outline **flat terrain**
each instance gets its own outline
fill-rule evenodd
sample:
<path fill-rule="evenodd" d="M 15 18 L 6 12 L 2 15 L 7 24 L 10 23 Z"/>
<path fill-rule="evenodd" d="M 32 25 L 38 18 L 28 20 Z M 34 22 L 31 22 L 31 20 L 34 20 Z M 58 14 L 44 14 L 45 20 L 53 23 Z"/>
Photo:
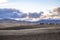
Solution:
<path fill-rule="evenodd" d="M 51 33 L 56 32 L 60 32 L 60 27 L 49 27 L 45 28 L 39 28 L 27 29 L 15 30 L 0 30 L 0 35 L 30 35 L 43 33 Z"/>
<path fill-rule="evenodd" d="M 60 40 L 60 26 L 59 28 L 55 27 L 50 27 L 46 28 L 40 28 L 28 29 L 16 30 L 0 30 L 0 40 Z"/>
<path fill-rule="evenodd" d="M 0 24 L 0 40 L 60 40 L 60 25 L 46 25 L 48 24 L 42 25 L 26 25 L 14 24 L 6 23 L 2 23 L 4 24 Z"/>
<path fill-rule="evenodd" d="M 55 32 L 57 33 L 48 33 L 44 34 L 46 33 L 42 34 L 30 35 L 21 36 L 19 35 L 8 35 L 0 36 L 0 40 L 60 40 L 60 32 Z"/>
<path fill-rule="evenodd" d="M 47 24 L 41 25 L 37 25 L 29 24 L 31 25 L 26 24 L 22 24 L 16 23 L 0 23 L 0 30 L 15 30 L 26 29 L 38 28 L 42 28 L 49 27 L 60 27 L 60 24 L 55 24 L 57 25 L 52 24 L 48 25 Z"/>

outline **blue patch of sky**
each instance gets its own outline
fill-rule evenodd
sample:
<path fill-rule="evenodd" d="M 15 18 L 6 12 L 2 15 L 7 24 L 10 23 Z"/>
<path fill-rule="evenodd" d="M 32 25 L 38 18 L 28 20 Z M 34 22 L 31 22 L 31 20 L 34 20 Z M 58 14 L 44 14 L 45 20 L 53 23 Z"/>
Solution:
<path fill-rule="evenodd" d="M 16 3 L 17 4 L 18 2 L 19 6 L 20 7 L 22 7 L 19 9 L 24 9 L 25 11 L 25 8 L 29 10 L 33 9 L 34 10 L 47 9 L 51 7 L 58 6 L 59 8 L 60 4 L 60 0 L 8 0 L 8 2 L 12 3 Z"/>

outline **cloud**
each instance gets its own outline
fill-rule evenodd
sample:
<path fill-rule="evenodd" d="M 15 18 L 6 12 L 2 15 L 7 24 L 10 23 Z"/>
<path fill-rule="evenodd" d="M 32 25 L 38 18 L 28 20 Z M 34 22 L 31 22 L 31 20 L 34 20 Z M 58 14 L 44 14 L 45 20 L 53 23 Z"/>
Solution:
<path fill-rule="evenodd" d="M 2 8 L 7 5 L 8 5 L 7 2 L 9 1 L 5 0 L 0 0 L 0 8 Z"/>
<path fill-rule="evenodd" d="M 0 0 L 0 3 L 4 3 L 8 1 L 6 0 Z"/>

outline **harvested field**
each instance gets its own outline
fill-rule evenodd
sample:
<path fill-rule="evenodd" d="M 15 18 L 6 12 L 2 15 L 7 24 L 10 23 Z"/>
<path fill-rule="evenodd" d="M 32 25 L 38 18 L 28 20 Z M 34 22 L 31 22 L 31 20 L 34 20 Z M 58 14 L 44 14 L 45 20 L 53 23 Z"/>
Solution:
<path fill-rule="evenodd" d="M 60 40 L 60 28 L 54 28 L 48 27 L 50 28 L 40 28 L 30 29 L 18 30 L 0 30 L 0 40 Z"/>
<path fill-rule="evenodd" d="M 60 40 L 60 32 L 56 33 L 50 33 L 42 34 L 30 35 L 24 36 L 16 35 L 12 35 L 4 36 L 0 36 L 0 40 Z"/>
<path fill-rule="evenodd" d="M 48 24 L 40 25 L 32 25 L 34 24 L 30 25 L 26 25 L 22 24 L 23 25 L 16 23 L 12 24 L 14 23 L 0 23 L 0 30 L 15 30 L 26 29 L 38 28 L 42 28 L 49 27 L 60 27 L 60 25 L 59 24 L 55 25 L 46 25 Z"/>

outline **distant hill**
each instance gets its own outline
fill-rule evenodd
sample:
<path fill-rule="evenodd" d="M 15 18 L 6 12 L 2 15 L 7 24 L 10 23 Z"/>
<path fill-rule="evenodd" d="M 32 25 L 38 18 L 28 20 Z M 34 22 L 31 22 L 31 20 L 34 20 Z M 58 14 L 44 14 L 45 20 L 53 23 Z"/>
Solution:
<path fill-rule="evenodd" d="M 36 22 L 37 23 L 51 23 L 56 24 L 60 24 L 60 19 L 42 19 Z"/>
<path fill-rule="evenodd" d="M 0 19 L 0 23 L 14 23 L 25 24 L 33 24 L 31 23 L 35 24 L 35 22 L 28 21 L 22 20 L 18 20 L 12 19 L 8 18 L 10 19 Z"/>
<path fill-rule="evenodd" d="M 28 24 L 26 25 L 31 24 L 33 25 L 34 24 L 46 23 L 53 23 L 56 24 L 54 23 L 60 24 L 60 19 L 43 19 L 36 21 L 31 21 L 25 20 L 21 20 L 9 19 L 0 19 L 0 23 L 15 23 L 24 24 Z"/>

